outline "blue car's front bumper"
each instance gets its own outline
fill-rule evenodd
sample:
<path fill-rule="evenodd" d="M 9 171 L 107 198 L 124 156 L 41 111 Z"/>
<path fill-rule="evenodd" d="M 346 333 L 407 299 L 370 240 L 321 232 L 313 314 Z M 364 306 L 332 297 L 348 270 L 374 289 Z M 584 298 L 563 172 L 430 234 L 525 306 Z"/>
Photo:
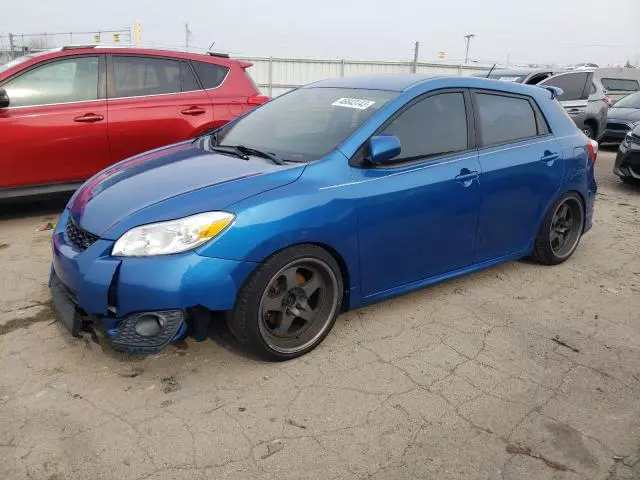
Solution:
<path fill-rule="evenodd" d="M 53 263 L 50 283 L 57 313 L 74 334 L 73 327 L 78 328 L 77 321 L 69 321 L 69 309 L 63 306 L 71 302 L 80 315 L 96 317 L 101 319 L 115 346 L 125 350 L 158 350 L 184 332 L 188 309 L 200 306 L 212 311 L 222 311 L 232 309 L 235 303 L 236 293 L 246 278 L 256 267 L 255 263 L 221 259 L 202 256 L 194 252 L 172 255 L 143 258 L 116 258 L 110 256 L 113 241 L 99 239 L 82 252 L 70 241 L 65 231 L 70 214 L 66 210 L 61 217 L 53 236 Z M 148 342 L 153 348 L 140 348 L 128 333 L 138 316 L 149 312 L 158 312 L 170 319 L 154 341 Z M 175 333 L 166 339 L 168 332 L 175 328 Z M 181 317 L 171 312 L 182 312 Z"/>

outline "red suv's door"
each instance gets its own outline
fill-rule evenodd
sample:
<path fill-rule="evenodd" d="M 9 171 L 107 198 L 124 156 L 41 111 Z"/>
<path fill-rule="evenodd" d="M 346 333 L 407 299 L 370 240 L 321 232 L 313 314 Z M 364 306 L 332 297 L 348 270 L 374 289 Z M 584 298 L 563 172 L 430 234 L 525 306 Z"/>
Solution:
<path fill-rule="evenodd" d="M 110 164 L 110 157 L 107 130 L 107 106 L 101 86 L 104 69 L 104 57 L 99 55 L 64 57 L 33 66 L 11 77 L 0 85 L 7 92 L 10 102 L 8 108 L 0 108 L 0 188 L 24 187 L 47 184 L 68 183 L 84 180 Z"/>
<path fill-rule="evenodd" d="M 148 150 L 190 138 L 211 127 L 213 120 L 213 110 L 209 98 L 200 87 L 188 62 L 179 59 L 140 55 L 108 55 L 108 79 L 107 83 L 109 120 L 108 125 L 112 157 L 117 161 Z"/>

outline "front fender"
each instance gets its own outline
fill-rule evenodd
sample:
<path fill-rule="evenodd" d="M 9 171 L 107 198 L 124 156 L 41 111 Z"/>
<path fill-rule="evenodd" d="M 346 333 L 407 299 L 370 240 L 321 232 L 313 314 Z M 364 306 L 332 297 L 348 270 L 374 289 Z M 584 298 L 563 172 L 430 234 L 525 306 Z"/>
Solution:
<path fill-rule="evenodd" d="M 337 158 L 323 160 L 308 166 L 298 181 L 260 194 L 237 203 L 226 209 L 238 216 L 232 227 L 214 241 L 197 250 L 200 255 L 239 261 L 261 262 L 278 251 L 296 244 L 311 243 L 327 245 L 338 254 L 347 270 L 350 291 L 359 286 L 358 239 L 355 200 L 350 194 L 351 188 L 333 188 L 336 184 L 348 183 L 352 176 L 345 156 L 336 153 Z"/>

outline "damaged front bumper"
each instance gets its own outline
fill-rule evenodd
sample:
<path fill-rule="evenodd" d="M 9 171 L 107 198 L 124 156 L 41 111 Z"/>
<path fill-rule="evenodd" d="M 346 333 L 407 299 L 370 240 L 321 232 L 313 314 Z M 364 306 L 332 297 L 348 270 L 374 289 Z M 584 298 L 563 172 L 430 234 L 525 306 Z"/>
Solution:
<path fill-rule="evenodd" d="M 69 212 L 65 210 L 54 232 L 52 241 L 53 259 L 49 284 L 57 316 L 72 334 L 78 336 L 83 329 L 83 323 L 99 321 L 109 342 L 118 351 L 153 353 L 159 351 L 169 343 L 183 337 L 194 319 L 202 319 L 203 312 L 231 310 L 234 306 L 237 291 L 256 265 L 252 263 L 205 257 L 194 251 L 173 255 L 133 258 L 118 258 L 110 256 L 113 240 L 98 239 L 84 250 L 72 242 L 66 232 Z"/>

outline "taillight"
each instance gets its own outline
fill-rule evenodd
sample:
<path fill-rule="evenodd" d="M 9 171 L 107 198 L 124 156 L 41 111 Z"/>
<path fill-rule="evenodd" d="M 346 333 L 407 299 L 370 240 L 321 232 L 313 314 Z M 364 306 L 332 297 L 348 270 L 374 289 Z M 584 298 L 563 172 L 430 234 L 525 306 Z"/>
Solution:
<path fill-rule="evenodd" d="M 597 141 L 590 139 L 587 144 L 587 153 L 589 158 L 593 165 L 594 164 L 595 164 L 597 156 L 599 145 Z"/>
<path fill-rule="evenodd" d="M 248 97 L 247 101 L 249 105 L 261 105 L 269 101 L 270 97 L 263 95 L 255 95 Z"/>
<path fill-rule="evenodd" d="M 606 103 L 608 107 L 612 107 L 614 102 L 612 98 L 608 96 L 605 96 L 604 98 L 604 102 Z"/>

